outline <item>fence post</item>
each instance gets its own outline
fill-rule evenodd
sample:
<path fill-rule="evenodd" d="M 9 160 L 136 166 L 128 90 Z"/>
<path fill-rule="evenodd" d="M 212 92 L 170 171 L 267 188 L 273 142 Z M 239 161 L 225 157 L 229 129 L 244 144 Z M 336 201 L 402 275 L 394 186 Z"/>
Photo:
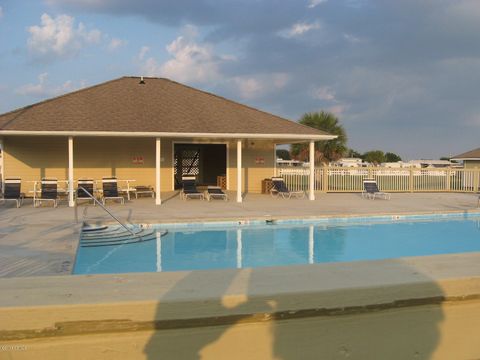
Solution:
<path fill-rule="evenodd" d="M 410 173 L 409 176 L 409 190 L 410 192 L 414 192 L 414 178 L 413 173 L 414 169 L 413 168 L 409 168 Z"/>
<path fill-rule="evenodd" d="M 477 192 L 478 191 L 479 183 L 479 177 L 480 173 L 478 168 L 476 166 L 474 170 L 473 188 L 473 192 Z"/>
<path fill-rule="evenodd" d="M 324 165 L 322 169 L 323 172 L 322 177 L 322 192 L 327 193 L 328 191 L 328 168 L 330 168 L 326 165 Z"/>
<path fill-rule="evenodd" d="M 446 184 L 446 189 L 444 189 L 448 192 L 452 191 L 451 190 L 451 169 L 449 168 L 447 169 L 446 170 L 446 177 L 447 175 Z"/>

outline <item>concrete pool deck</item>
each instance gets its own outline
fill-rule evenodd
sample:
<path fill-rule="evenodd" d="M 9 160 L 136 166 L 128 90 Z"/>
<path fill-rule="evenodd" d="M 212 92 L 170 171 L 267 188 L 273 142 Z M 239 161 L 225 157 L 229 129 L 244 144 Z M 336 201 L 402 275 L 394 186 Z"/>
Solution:
<path fill-rule="evenodd" d="M 4 278 L 0 279 L 0 358 L 17 359 L 161 359 L 319 359 L 479 359 L 478 330 L 480 326 L 480 252 L 368 261 L 277 267 L 148 273 L 61 276 L 69 274 L 78 240 L 81 221 L 111 222 L 101 209 L 81 206 L 76 211 L 67 207 L 35 209 L 28 205 L 20 209 L 6 208 L 0 209 L 0 270 Z M 184 202 L 175 197 L 157 207 L 148 199 L 108 207 L 115 215 L 133 222 L 207 221 L 224 219 L 295 218 L 433 213 L 478 213 L 476 196 L 465 194 L 393 194 L 391 201 L 365 200 L 354 194 L 319 194 L 317 200 L 278 200 L 265 196 L 248 196 L 243 204 L 219 201 L 212 203 L 196 201 Z"/>
<path fill-rule="evenodd" d="M 365 200 L 358 194 L 317 194 L 316 201 L 290 199 L 275 199 L 268 195 L 247 195 L 242 203 L 220 201 L 180 200 L 178 194 L 173 193 L 163 194 L 163 205 L 156 206 L 152 198 L 144 198 L 128 202 L 124 205 L 112 204 L 107 207 L 122 220 L 134 223 L 190 222 L 203 221 L 274 218 L 303 218 L 331 216 L 354 216 L 388 214 L 410 214 L 444 212 L 477 212 L 477 195 L 458 193 L 394 193 L 391 200 Z M 68 275 L 71 271 L 77 246 L 82 221 L 95 223 L 108 222 L 112 220 L 103 210 L 97 207 L 80 205 L 77 209 L 69 208 L 63 203 L 56 209 L 50 207 L 32 208 L 31 200 L 27 200 L 20 210 L 9 205 L 0 207 L 0 277 L 12 277 L 54 275 Z"/>

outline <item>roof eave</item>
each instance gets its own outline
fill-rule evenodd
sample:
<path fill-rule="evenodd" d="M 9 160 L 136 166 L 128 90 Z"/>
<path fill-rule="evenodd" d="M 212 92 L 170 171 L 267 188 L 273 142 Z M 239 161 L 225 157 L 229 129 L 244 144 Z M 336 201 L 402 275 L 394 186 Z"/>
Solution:
<path fill-rule="evenodd" d="M 32 131 L 10 130 L 0 130 L 0 136 L 59 136 L 72 136 L 111 137 L 155 137 L 178 138 L 186 137 L 203 138 L 243 139 L 260 139 L 281 140 L 285 140 L 289 139 L 294 140 L 302 140 L 307 141 L 312 140 L 316 141 L 323 140 L 331 140 L 337 138 L 337 135 L 321 134 L 271 134 L 267 133 L 263 134 L 253 133 L 194 133 L 172 132 L 124 132 L 102 131 Z"/>

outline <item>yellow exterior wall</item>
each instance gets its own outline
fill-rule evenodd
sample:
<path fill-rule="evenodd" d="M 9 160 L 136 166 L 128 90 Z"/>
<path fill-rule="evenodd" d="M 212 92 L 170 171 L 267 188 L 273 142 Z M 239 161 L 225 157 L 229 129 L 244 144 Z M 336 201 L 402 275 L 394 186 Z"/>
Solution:
<path fill-rule="evenodd" d="M 243 142 L 242 156 L 243 178 L 243 185 L 242 190 L 247 193 L 260 193 L 262 179 L 274 177 L 275 165 L 275 143 L 268 141 L 248 140 Z M 237 150 L 236 141 L 229 144 L 229 162 L 228 166 L 229 182 L 229 190 L 236 190 L 237 182 Z M 263 163 L 257 163 L 257 160 L 263 161 Z"/>
<path fill-rule="evenodd" d="M 74 141 L 74 179 L 85 178 L 91 178 L 98 180 L 106 176 L 115 176 L 120 180 L 137 180 L 131 185 L 146 185 L 155 186 L 155 138 L 75 137 Z M 37 181 L 44 177 L 54 177 L 60 180 L 66 180 L 68 176 L 68 142 L 67 137 L 38 137 L 17 136 L 4 138 L 4 161 L 5 177 L 20 177 L 22 181 L 22 190 L 27 196 L 32 195 L 29 191 L 33 190 L 33 181 Z M 261 193 L 261 181 L 274 175 L 275 159 L 275 145 L 269 141 L 243 141 L 242 161 L 243 173 L 243 191 L 249 193 Z M 173 143 L 196 143 L 190 139 L 161 139 L 161 191 L 173 191 Z M 237 156 L 236 141 L 228 141 L 227 145 L 228 151 L 227 160 L 228 190 L 236 191 Z M 134 164 L 133 157 L 143 157 L 143 164 Z M 198 143 L 207 143 L 202 140 Z"/>
<path fill-rule="evenodd" d="M 74 139 L 74 179 L 85 178 L 92 178 L 98 180 L 106 176 L 115 176 L 119 179 L 127 180 L 137 180 L 131 185 L 155 185 L 155 138 L 95 138 L 79 137 Z M 6 177 L 19 176 L 22 180 L 22 191 L 29 195 L 29 191 L 33 190 L 33 185 L 30 181 L 39 180 L 43 177 L 54 177 L 60 180 L 66 180 L 68 176 L 68 141 L 66 137 L 16 137 L 5 138 L 4 165 Z M 161 163 L 161 185 L 162 191 L 167 191 L 172 189 L 171 148 L 171 140 L 162 140 L 161 155 L 163 159 Z M 143 164 L 134 164 L 133 157 L 143 157 Z"/>
<path fill-rule="evenodd" d="M 68 142 L 67 138 L 48 137 L 8 137 L 4 139 L 4 175 L 6 178 L 11 177 L 20 177 L 22 180 L 22 191 L 28 196 L 33 196 L 29 191 L 33 190 L 33 181 L 39 180 L 43 177 L 54 177 L 60 180 L 65 180 L 68 176 Z"/>
<path fill-rule="evenodd" d="M 464 168 L 468 169 L 479 168 L 480 168 L 480 161 L 478 160 L 468 160 L 464 161 Z"/>

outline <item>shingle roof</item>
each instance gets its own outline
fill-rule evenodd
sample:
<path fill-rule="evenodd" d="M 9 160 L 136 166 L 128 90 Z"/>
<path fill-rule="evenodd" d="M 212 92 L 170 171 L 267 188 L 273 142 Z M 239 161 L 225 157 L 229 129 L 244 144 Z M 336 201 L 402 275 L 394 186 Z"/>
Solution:
<path fill-rule="evenodd" d="M 467 159 L 480 159 L 480 148 L 478 148 L 473 150 L 451 157 L 453 158 L 451 159 L 456 159 L 460 160 Z"/>
<path fill-rule="evenodd" d="M 41 102 L 0 115 L 0 131 L 30 131 L 131 132 L 194 133 L 261 134 L 328 135 L 328 133 L 243 105 L 216 95 L 189 87 L 167 79 L 157 78 L 145 78 L 145 84 L 140 84 L 140 77 L 123 77 Z"/>

